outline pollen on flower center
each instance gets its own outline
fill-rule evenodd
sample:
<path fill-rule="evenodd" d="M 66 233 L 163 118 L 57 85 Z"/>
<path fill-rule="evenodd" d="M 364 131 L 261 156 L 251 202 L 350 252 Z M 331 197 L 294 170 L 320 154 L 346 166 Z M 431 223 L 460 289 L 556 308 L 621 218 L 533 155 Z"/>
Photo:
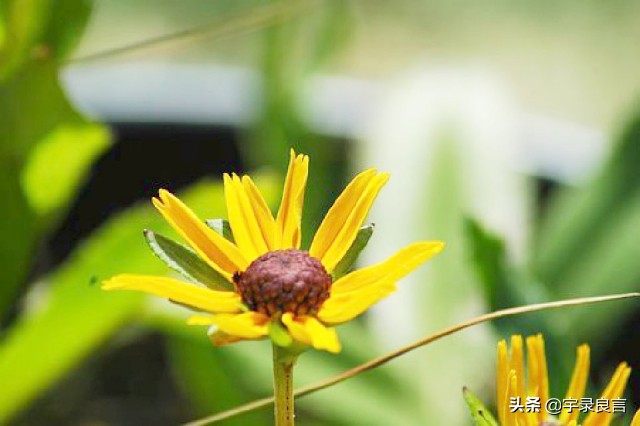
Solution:
<path fill-rule="evenodd" d="M 290 312 L 297 315 L 312 314 L 317 312 L 324 301 L 328 298 L 332 281 L 321 262 L 304 251 L 293 249 L 286 249 L 267 253 L 254 260 L 244 272 L 237 272 L 233 278 L 244 303 L 251 310 L 261 312 L 270 316 L 279 313 Z"/>

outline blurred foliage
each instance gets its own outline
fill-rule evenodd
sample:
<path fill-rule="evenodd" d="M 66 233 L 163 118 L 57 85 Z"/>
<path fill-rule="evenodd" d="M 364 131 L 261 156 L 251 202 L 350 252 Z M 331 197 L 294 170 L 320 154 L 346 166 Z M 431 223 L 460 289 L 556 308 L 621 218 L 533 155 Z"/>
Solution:
<path fill-rule="evenodd" d="M 487 307 L 491 311 L 517 306 L 554 300 L 546 292 L 544 287 L 522 271 L 518 270 L 509 264 L 504 242 L 500 238 L 481 227 L 479 223 L 468 218 L 465 222 L 465 231 L 467 238 L 467 243 L 472 255 L 471 259 L 479 278 Z M 502 335 L 546 333 L 551 326 L 548 322 L 546 313 L 533 313 L 523 317 L 510 318 L 506 320 L 498 320 L 494 322 Z"/>
<path fill-rule="evenodd" d="M 0 124 L 3 130 L 0 134 L 0 191 L 7 206 L 5 219 L 0 222 L 0 232 L 3 236 L 0 246 L 0 258 L 3 284 L 0 288 L 0 322 L 14 302 L 19 287 L 27 276 L 38 235 L 46 232 L 53 224 L 54 210 L 62 211 L 93 161 L 108 146 L 106 131 L 98 125 L 90 125 L 70 105 L 58 83 L 58 65 L 81 35 L 82 25 L 88 17 L 90 5 L 83 1 L 65 0 L 59 3 L 60 8 L 54 8 L 50 2 L 33 0 L 14 0 L 1 3 L 4 34 L 0 48 Z M 62 154 L 59 150 L 62 145 L 75 154 L 68 157 L 68 167 L 54 167 L 51 163 L 55 158 L 44 158 L 44 154 Z M 60 10 L 74 10 L 73 25 L 62 25 Z M 78 134 L 79 128 L 87 129 L 92 126 L 93 137 L 85 141 L 86 133 Z M 54 190 L 48 187 L 53 182 L 57 185 Z M 46 194 L 41 188 L 49 188 Z"/>
<path fill-rule="evenodd" d="M 561 188 L 554 194 L 537 232 L 533 232 L 538 238 L 528 261 L 523 265 L 515 265 L 506 257 L 505 244 L 499 237 L 484 229 L 476 221 L 469 219 L 466 225 L 468 245 L 488 306 L 492 309 L 573 297 L 637 291 L 640 281 L 637 243 L 640 239 L 640 175 L 638 167 L 640 163 L 640 114 L 636 113 L 629 122 L 615 144 L 608 160 L 595 178 L 583 188 Z M 628 320 L 634 309 L 632 303 L 572 309 L 561 313 L 535 314 L 509 321 L 498 321 L 494 323 L 500 335 L 507 336 L 514 333 L 527 334 L 543 332 L 549 344 L 547 348 L 551 371 L 567 380 L 570 375 L 573 357 L 571 348 L 586 341 L 601 347 L 608 344 L 615 335 L 607 330 L 618 329 Z M 564 390 L 552 388 L 558 395 Z"/>
<path fill-rule="evenodd" d="M 21 179 L 23 190 L 30 204 L 39 215 L 44 217 L 58 210 L 72 201 L 76 191 L 77 182 L 81 182 L 94 160 L 109 147 L 110 136 L 107 130 L 101 125 L 86 123 L 82 123 L 73 126 L 64 124 L 60 125 L 41 140 L 33 149 L 24 167 Z M 56 166 L 52 162 L 60 158 L 64 158 L 64 167 Z"/>

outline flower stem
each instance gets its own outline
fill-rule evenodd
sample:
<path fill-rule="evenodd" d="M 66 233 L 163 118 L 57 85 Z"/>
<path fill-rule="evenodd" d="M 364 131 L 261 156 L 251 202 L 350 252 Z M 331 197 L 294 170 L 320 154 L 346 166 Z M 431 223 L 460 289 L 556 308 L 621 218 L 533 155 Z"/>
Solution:
<path fill-rule="evenodd" d="M 294 407 L 293 384 L 293 370 L 297 357 L 274 343 L 273 348 L 274 395 L 275 401 L 275 426 L 294 426 Z"/>

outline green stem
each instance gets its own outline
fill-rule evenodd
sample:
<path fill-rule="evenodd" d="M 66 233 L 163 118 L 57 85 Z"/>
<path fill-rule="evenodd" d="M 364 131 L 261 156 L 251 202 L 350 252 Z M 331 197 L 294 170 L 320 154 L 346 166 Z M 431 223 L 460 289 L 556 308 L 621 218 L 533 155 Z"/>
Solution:
<path fill-rule="evenodd" d="M 275 422 L 276 426 L 294 426 L 294 407 L 293 384 L 293 369 L 297 357 L 284 349 L 274 344 L 273 349 L 274 394 L 275 402 Z"/>

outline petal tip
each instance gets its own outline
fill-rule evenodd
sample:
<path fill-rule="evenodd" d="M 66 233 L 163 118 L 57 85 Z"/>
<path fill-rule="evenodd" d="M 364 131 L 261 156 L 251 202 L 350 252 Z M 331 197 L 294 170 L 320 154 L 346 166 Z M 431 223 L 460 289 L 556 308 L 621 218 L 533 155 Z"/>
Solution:
<path fill-rule="evenodd" d="M 161 199 L 156 197 L 152 197 L 151 201 L 152 201 L 153 206 L 159 210 L 161 210 L 165 207 L 164 204 Z"/>
<path fill-rule="evenodd" d="M 166 200 L 172 198 L 173 196 L 173 195 L 170 191 L 166 190 L 168 189 L 160 188 L 158 192 L 159 196 L 161 200 L 166 202 Z"/>

